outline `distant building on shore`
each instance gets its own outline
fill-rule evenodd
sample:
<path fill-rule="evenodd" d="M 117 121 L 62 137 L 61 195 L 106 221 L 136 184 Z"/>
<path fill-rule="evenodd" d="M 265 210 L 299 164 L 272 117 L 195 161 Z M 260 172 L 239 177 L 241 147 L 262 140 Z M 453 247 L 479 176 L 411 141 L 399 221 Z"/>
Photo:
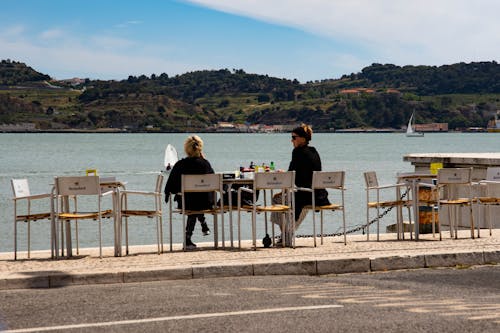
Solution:
<path fill-rule="evenodd" d="M 414 130 L 420 132 L 448 132 L 448 123 L 428 123 L 426 124 L 415 124 L 414 126 Z"/>
<path fill-rule="evenodd" d="M 226 133 L 276 133 L 287 132 L 299 125 L 277 125 L 255 124 L 237 124 L 229 122 L 218 122 L 214 129 L 215 132 Z"/>
<path fill-rule="evenodd" d="M 0 131 L 3 132 L 28 132 L 37 131 L 36 124 L 34 123 L 18 123 L 14 124 L 0 124 Z"/>

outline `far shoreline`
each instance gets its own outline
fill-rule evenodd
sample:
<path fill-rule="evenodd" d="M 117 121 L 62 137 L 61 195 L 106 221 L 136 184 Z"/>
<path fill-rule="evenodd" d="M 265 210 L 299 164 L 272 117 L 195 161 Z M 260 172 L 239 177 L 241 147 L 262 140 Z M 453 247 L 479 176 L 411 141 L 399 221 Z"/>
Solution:
<path fill-rule="evenodd" d="M 259 132 L 248 132 L 226 131 L 208 131 L 202 130 L 182 131 L 141 131 L 119 130 L 83 130 L 71 129 L 69 130 L 36 130 L 0 131 L 0 134 L 175 134 L 192 133 L 215 134 L 284 134 L 289 133 L 289 131 Z M 318 130 L 314 133 L 331 134 L 386 134 L 390 133 L 399 134 L 403 134 L 406 132 L 402 130 L 378 129 L 370 129 L 368 130 L 349 130 L 327 131 Z M 482 133 L 492 133 L 485 130 L 483 131 L 467 131 L 469 130 L 457 131 L 450 130 L 448 131 L 429 131 L 424 133 L 428 134 L 465 133 L 463 134 Z"/>

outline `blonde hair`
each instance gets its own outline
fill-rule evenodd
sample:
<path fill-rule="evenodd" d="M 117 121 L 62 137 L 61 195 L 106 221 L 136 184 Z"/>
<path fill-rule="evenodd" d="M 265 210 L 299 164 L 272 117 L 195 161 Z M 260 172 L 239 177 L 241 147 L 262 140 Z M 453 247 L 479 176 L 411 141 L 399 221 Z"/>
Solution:
<path fill-rule="evenodd" d="M 188 157 L 202 157 L 203 141 L 200 137 L 196 135 L 192 135 L 187 138 L 184 143 L 184 148 L 185 152 Z"/>

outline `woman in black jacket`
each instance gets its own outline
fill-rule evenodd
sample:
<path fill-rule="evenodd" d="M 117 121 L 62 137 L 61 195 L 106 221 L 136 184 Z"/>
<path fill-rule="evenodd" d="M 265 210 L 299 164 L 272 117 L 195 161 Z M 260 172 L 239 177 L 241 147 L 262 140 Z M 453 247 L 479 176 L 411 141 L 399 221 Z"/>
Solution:
<path fill-rule="evenodd" d="M 298 187 L 311 188 L 313 171 L 322 171 L 321 160 L 319 154 L 315 148 L 308 145 L 312 138 L 312 130 L 310 126 L 303 124 L 292 130 L 292 134 L 291 141 L 294 148 L 292 152 L 292 159 L 289 165 L 288 171 L 295 171 L 295 185 Z M 295 194 L 295 207 L 294 211 L 295 223 L 295 229 L 297 229 L 307 214 L 307 210 L 302 211 L 304 207 L 312 204 L 312 198 L 311 193 L 303 191 L 297 191 Z M 327 191 L 323 189 L 319 190 L 315 190 L 315 201 L 318 206 L 326 205 L 330 204 Z M 273 222 L 278 224 L 281 228 L 281 222 L 277 215 L 274 215 Z M 286 221 L 287 235 L 291 235 L 290 225 L 289 221 Z M 277 196 L 272 200 L 277 203 L 281 202 L 281 197 Z M 292 245 L 287 241 L 287 246 Z M 289 236 L 286 240 L 290 240 Z"/>
<path fill-rule="evenodd" d="M 311 188 L 313 171 L 322 171 L 321 160 L 319 154 L 315 148 L 309 145 L 309 142 L 312 138 L 312 129 L 307 125 L 303 124 L 292 131 L 292 138 L 291 140 L 294 147 L 292 154 L 292 159 L 289 166 L 288 171 L 296 171 L 295 182 L 297 187 Z M 298 228 L 297 220 L 298 220 L 302 211 L 303 207 L 312 204 L 312 198 L 310 192 L 299 191 L 295 193 L 295 212 L 296 228 Z M 327 197 L 328 193 L 324 190 L 315 190 L 315 197 L 316 205 L 320 206 L 330 204 Z"/>
<path fill-rule="evenodd" d="M 177 193 L 181 193 L 181 178 L 182 174 L 209 174 L 214 172 L 209 161 L 205 159 L 202 151 L 203 147 L 203 141 L 198 135 L 192 135 L 187 138 L 184 144 L 184 149 L 187 157 L 180 160 L 176 163 L 172 169 L 164 190 L 165 194 L 165 203 L 169 201 L 170 193 L 175 194 L 174 199 L 177 203 L 179 208 L 181 208 L 182 202 L 181 198 Z M 209 192 L 201 192 L 199 193 L 186 193 L 185 202 L 187 210 L 201 210 L 213 208 L 215 201 L 213 193 Z M 188 215 L 186 229 L 186 248 L 191 249 L 196 247 L 191 238 L 197 219 L 201 222 L 203 235 L 207 235 L 211 233 L 207 225 L 203 214 Z"/>

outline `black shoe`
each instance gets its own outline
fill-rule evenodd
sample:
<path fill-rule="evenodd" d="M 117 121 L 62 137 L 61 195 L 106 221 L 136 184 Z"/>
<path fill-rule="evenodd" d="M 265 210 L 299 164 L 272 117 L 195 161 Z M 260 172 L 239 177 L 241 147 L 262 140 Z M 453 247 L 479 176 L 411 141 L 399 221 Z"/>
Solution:
<path fill-rule="evenodd" d="M 190 238 L 188 239 L 186 239 L 186 249 L 196 249 L 196 244 L 193 243 Z"/>
<path fill-rule="evenodd" d="M 210 233 L 211 233 L 209 228 L 207 224 L 203 222 L 202 225 L 202 232 L 204 236 L 210 235 Z"/>
<path fill-rule="evenodd" d="M 272 243 L 272 241 L 269 235 L 270 234 L 266 234 L 266 235 L 263 239 L 263 245 L 265 248 L 269 248 Z"/>

